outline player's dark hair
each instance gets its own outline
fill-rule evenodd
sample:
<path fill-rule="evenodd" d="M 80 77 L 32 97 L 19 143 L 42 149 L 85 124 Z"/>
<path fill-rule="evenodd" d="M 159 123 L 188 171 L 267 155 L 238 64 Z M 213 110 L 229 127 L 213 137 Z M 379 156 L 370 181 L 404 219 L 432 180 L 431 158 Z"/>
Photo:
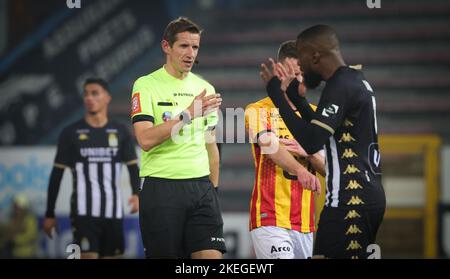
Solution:
<path fill-rule="evenodd" d="M 166 40 L 169 44 L 172 47 L 174 43 L 177 39 L 176 35 L 183 32 L 187 31 L 194 34 L 201 34 L 203 30 L 195 23 L 189 19 L 185 17 L 179 17 L 168 24 L 163 34 L 163 40 Z"/>
<path fill-rule="evenodd" d="M 286 58 L 298 58 L 298 56 L 296 46 L 296 41 L 294 40 L 290 40 L 282 43 L 279 48 L 277 57 L 278 61 L 281 61 L 285 59 Z"/>
<path fill-rule="evenodd" d="M 319 44 L 328 49 L 339 48 L 339 42 L 337 34 L 335 30 L 331 27 L 327 25 L 315 25 L 309 28 L 308 28 L 300 33 L 297 37 L 297 45 L 301 41 L 307 43 Z"/>
<path fill-rule="evenodd" d="M 89 84 L 97 84 L 104 88 L 103 89 L 109 93 L 109 86 L 107 82 L 104 79 L 100 78 L 95 78 L 91 77 L 93 78 L 87 78 L 84 83 L 84 87 L 85 86 Z"/>

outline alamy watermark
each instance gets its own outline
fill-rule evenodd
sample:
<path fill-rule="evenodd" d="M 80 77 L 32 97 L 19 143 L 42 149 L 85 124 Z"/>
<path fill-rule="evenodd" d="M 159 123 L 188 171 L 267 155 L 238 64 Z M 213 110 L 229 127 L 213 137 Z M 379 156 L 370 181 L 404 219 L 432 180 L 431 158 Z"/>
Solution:
<path fill-rule="evenodd" d="M 377 9 L 381 8 L 381 0 L 366 0 L 366 4 L 369 9 L 377 8 Z"/>
<path fill-rule="evenodd" d="M 75 244 L 69 244 L 66 248 L 66 253 L 70 253 L 69 254 L 67 257 L 67 259 L 81 259 L 81 249 L 79 245 Z"/>
<path fill-rule="evenodd" d="M 81 0 L 67 0 L 66 3 L 67 7 L 71 9 L 76 8 L 78 9 L 81 8 Z"/>
<path fill-rule="evenodd" d="M 370 253 L 367 259 L 381 259 L 381 249 L 379 245 L 377 244 L 371 244 L 367 247 L 366 252 L 369 253 Z"/>
<path fill-rule="evenodd" d="M 188 126 L 180 122 L 171 129 L 171 140 L 176 144 L 181 144 L 189 142 L 200 142 L 204 140 L 207 143 L 217 142 L 218 143 L 257 143 L 257 135 L 262 132 L 268 131 L 275 135 L 279 135 L 281 130 L 285 130 L 285 127 L 280 127 L 279 120 L 280 116 L 278 108 L 257 108 L 251 107 L 246 110 L 239 108 L 225 108 L 224 111 L 220 110 L 211 113 L 217 113 L 217 125 L 215 125 L 216 137 L 209 137 L 207 132 L 205 137 L 198 131 L 205 130 L 204 121 L 194 120 Z M 263 151 L 264 154 L 272 154 L 277 152 L 279 144 L 276 137 L 262 137 L 258 139 L 265 147 Z M 162 117 L 163 121 L 167 121 L 172 119 L 172 113 L 165 112 Z M 199 101 L 194 101 L 194 111 L 201 110 L 201 105 L 196 105 L 197 102 L 202 103 Z M 211 114 L 203 114 L 204 118 L 209 119 Z"/>
<path fill-rule="evenodd" d="M 371 244 L 367 246 L 366 251 L 369 255 L 368 255 L 367 259 L 381 259 L 381 249 L 379 245 L 377 244 Z M 66 249 L 66 252 L 69 253 L 67 259 L 81 259 L 81 249 L 79 245 L 75 244 L 69 244 Z M 220 240 L 223 241 L 223 238 Z"/>

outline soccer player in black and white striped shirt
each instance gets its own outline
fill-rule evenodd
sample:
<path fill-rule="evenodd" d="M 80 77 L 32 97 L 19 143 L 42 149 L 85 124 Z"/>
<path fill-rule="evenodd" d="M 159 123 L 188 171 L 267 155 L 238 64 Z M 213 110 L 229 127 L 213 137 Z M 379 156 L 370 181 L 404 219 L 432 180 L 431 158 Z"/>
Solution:
<path fill-rule="evenodd" d="M 132 195 L 129 199 L 132 213 L 138 212 L 139 205 L 138 192 L 140 181 L 134 142 L 125 126 L 108 119 L 107 112 L 111 98 L 107 83 L 101 79 L 87 79 L 84 85 L 84 93 L 83 98 L 86 111 L 84 118 L 66 127 L 60 135 L 55 159 L 49 182 L 46 216 L 44 223 L 44 229 L 48 236 L 52 239 L 52 230 L 56 227 L 55 206 L 64 170 L 70 167 L 73 177 L 73 189 L 71 201 L 71 218 L 75 243 L 81 246 L 81 258 L 99 258 L 118 257 L 123 254 L 124 242 L 122 219 L 124 211 L 122 201 L 120 185 L 122 163 L 128 166 Z"/>

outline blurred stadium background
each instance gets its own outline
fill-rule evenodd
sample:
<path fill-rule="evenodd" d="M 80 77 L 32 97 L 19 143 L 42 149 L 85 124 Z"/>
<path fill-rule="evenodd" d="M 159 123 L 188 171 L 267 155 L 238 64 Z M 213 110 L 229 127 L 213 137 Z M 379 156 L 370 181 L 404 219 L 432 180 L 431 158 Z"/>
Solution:
<path fill-rule="evenodd" d="M 131 88 L 135 79 L 160 67 L 165 62 L 159 44 L 163 29 L 170 20 L 181 15 L 190 17 L 204 28 L 198 64 L 193 70 L 212 83 L 223 96 L 223 108 L 241 108 L 265 96 L 259 76 L 259 64 L 269 57 L 275 57 L 278 46 L 282 41 L 295 38 L 301 30 L 313 24 L 324 23 L 333 26 L 340 36 L 344 56 L 348 64 L 363 64 L 364 73 L 376 91 L 385 188 L 389 205 L 377 240 L 384 258 L 450 258 L 450 20 L 450 3 L 446 0 L 381 0 L 381 8 L 368 9 L 366 0 L 276 0 L 201 0 L 169 1 L 81 0 L 81 8 L 68 9 L 65 0 L 0 0 L 0 257 L 10 257 L 5 247 L 7 228 L 13 200 L 19 195 L 35 217 L 39 228 L 29 233 L 29 240 L 36 240 L 36 258 L 67 258 L 66 248 L 72 238 L 68 216 L 71 176 L 67 170 L 56 208 L 61 228 L 56 240 L 48 240 L 40 229 L 45 207 L 47 183 L 55 151 L 57 136 L 63 127 L 83 115 L 80 85 L 87 76 L 100 76 L 110 81 L 113 97 L 109 115 L 131 127 L 129 117 Z M 220 183 L 229 258 L 252 258 L 253 254 L 248 232 L 248 210 L 253 181 L 253 164 L 249 145 L 244 143 L 221 144 L 222 163 Z M 125 220 L 126 238 L 126 258 L 143 257 L 137 218 L 128 214 Z M 227 121 L 220 136 L 232 133 L 237 125 L 236 121 Z M 310 100 L 318 102 L 319 91 L 309 93 Z M 126 173 L 123 187 L 126 197 L 129 193 Z M 317 199 L 318 214 L 323 196 Z"/>

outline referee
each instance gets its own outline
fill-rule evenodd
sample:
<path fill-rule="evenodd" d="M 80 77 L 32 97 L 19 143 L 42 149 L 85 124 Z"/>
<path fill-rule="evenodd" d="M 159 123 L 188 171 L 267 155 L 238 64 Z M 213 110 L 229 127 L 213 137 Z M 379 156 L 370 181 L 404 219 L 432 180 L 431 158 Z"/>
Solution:
<path fill-rule="evenodd" d="M 271 63 L 275 76 L 266 87 L 269 95 L 279 110 L 289 129 L 308 154 L 313 154 L 325 146 L 326 153 L 326 201 L 319 223 L 314 254 L 332 258 L 368 258 L 369 245 L 374 244 L 377 232 L 383 218 L 386 204 L 385 195 L 381 180 L 381 162 L 378 142 L 375 93 L 361 72 L 346 66 L 340 52 L 339 42 L 336 33 L 330 26 L 317 25 L 307 29 L 298 35 L 296 43 L 305 85 L 309 88 L 316 88 L 322 80 L 327 83 L 322 92 L 316 113 L 311 111 L 305 115 L 310 115 L 309 121 L 299 118 L 294 114 L 281 94 L 280 89 L 288 87 L 288 96 L 293 96 L 299 86 L 291 67 L 286 68 L 280 64 Z M 304 110 L 310 109 L 303 101 Z"/>
<path fill-rule="evenodd" d="M 164 32 L 161 45 L 167 62 L 159 69 L 136 80 L 132 93 L 132 111 L 131 115 L 137 140 L 142 149 L 141 167 L 140 176 L 145 178 L 140 197 L 140 219 L 141 233 L 147 258 L 189 258 L 200 259 L 205 258 L 214 259 L 221 258 L 226 249 L 223 234 L 223 222 L 216 190 L 218 185 L 219 169 L 219 154 L 215 139 L 215 129 L 218 119 L 216 111 L 221 102 L 220 95 L 215 93 L 214 87 L 204 80 L 191 72 L 199 50 L 201 31 L 197 25 L 188 19 L 181 17 L 169 23 Z"/>

